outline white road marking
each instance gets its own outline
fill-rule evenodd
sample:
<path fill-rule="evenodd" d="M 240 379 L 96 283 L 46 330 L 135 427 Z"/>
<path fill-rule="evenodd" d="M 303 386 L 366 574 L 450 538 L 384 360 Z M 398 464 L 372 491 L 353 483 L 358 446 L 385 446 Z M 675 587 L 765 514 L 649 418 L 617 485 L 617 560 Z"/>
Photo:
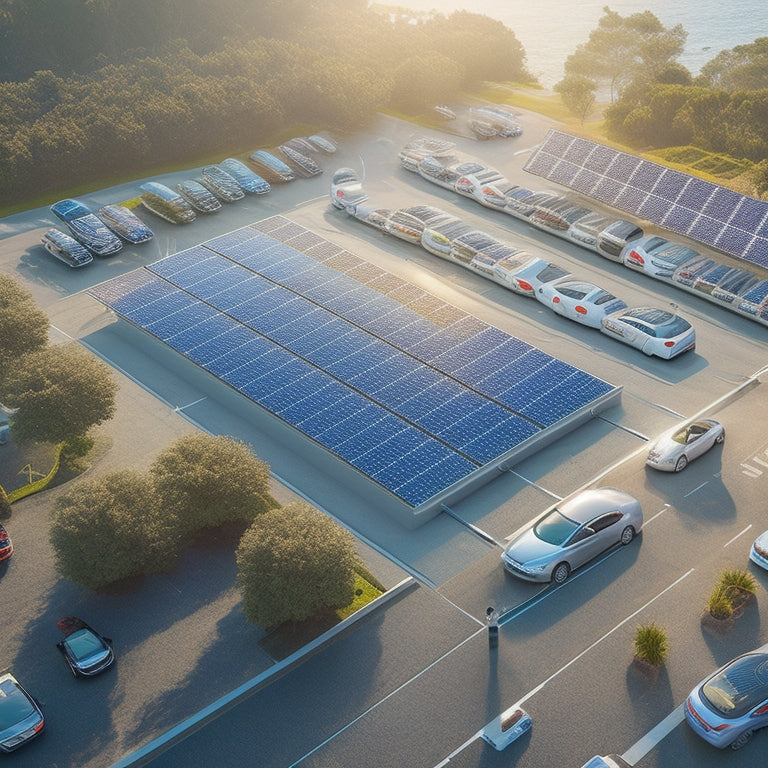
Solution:
<path fill-rule="evenodd" d="M 756 456 L 755 456 L 751 459 L 756 463 L 762 465 L 760 466 L 768 467 L 768 462 L 765 461 L 761 459 Z"/>
<path fill-rule="evenodd" d="M 744 529 L 739 533 L 724 544 L 724 548 L 728 546 L 735 541 L 752 528 L 752 523 Z"/>
<path fill-rule="evenodd" d="M 758 477 L 763 474 L 763 471 L 751 466 L 752 465 L 744 464 L 743 463 L 739 465 L 744 468 L 742 471 L 749 476 L 754 478 Z"/>
<path fill-rule="evenodd" d="M 191 407 L 207 399 L 207 396 L 204 396 L 196 400 L 183 406 L 178 406 L 174 409 L 176 412 L 180 412 L 187 408 Z"/>
<path fill-rule="evenodd" d="M 693 494 L 708 484 L 709 481 L 706 481 L 695 488 L 686 494 L 685 493 L 684 498 L 686 498 Z"/>
<path fill-rule="evenodd" d="M 671 508 L 670 504 L 665 503 L 663 508 L 654 515 L 648 520 L 643 523 L 643 530 L 652 522 L 660 516 Z"/>
<path fill-rule="evenodd" d="M 678 725 L 684 720 L 683 703 L 677 707 L 663 720 L 644 736 L 622 755 L 623 759 L 632 765 L 641 759 L 675 728 Z"/>

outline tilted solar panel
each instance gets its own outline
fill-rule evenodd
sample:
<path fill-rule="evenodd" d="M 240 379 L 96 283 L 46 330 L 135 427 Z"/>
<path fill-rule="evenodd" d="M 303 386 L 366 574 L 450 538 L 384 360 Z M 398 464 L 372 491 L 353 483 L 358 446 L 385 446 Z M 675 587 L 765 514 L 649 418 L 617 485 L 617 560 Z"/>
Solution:
<path fill-rule="evenodd" d="M 574 189 L 612 206 L 694 239 L 749 262 L 768 268 L 768 202 L 746 197 L 707 181 L 609 147 L 555 130 L 551 130 L 526 163 L 525 170 Z M 574 174 L 564 172 L 560 167 L 563 162 L 578 166 L 580 170 Z"/>
<path fill-rule="evenodd" d="M 324 247 L 299 224 L 278 216 L 218 238 L 91 289 L 92 295 L 357 468 L 414 509 L 558 422 L 618 393 L 617 389 L 467 314 L 417 287 L 376 268 L 368 270 L 355 254 Z M 368 285 L 273 238 L 273 234 L 300 243 L 323 258 L 332 251 L 337 264 L 372 280 Z"/>

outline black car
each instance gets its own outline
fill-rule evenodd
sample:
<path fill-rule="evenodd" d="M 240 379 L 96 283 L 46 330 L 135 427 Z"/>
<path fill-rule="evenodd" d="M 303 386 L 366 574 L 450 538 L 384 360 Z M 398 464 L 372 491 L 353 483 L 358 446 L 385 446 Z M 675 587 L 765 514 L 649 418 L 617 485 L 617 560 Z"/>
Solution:
<path fill-rule="evenodd" d="M 64 636 L 63 640 L 57 643 L 57 647 L 62 653 L 70 669 L 75 677 L 91 677 L 109 668 L 115 660 L 111 639 L 101 635 L 80 619 L 75 617 L 65 617 L 56 623 Z"/>

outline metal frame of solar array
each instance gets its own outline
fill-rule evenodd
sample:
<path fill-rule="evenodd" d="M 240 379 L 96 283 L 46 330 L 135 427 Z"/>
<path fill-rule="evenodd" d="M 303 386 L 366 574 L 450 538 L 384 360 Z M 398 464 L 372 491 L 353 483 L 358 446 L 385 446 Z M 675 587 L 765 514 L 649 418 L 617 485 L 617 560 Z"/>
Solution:
<path fill-rule="evenodd" d="M 617 396 L 620 390 L 491 326 L 279 215 L 217 238 L 100 285 L 89 291 L 94 297 L 316 441 L 414 508 L 566 417 Z"/>
<path fill-rule="evenodd" d="M 525 165 L 525 170 L 599 200 L 613 207 L 638 216 L 669 230 L 679 233 L 751 263 L 768 268 L 768 203 L 744 196 L 723 187 L 624 152 L 552 129 Z"/>

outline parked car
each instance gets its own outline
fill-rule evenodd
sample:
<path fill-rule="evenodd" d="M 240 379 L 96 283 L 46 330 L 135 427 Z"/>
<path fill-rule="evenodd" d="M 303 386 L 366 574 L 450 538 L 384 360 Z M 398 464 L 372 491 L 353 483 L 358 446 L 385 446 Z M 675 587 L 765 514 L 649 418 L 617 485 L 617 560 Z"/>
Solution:
<path fill-rule="evenodd" d="M 473 230 L 470 225 L 455 217 L 451 217 L 435 225 L 430 225 L 425 228 L 422 235 L 421 244 L 426 250 L 435 255 L 448 259 L 450 255 L 452 242 L 456 238 Z"/>
<path fill-rule="evenodd" d="M 736 751 L 747 744 L 756 730 L 768 726 L 768 644 L 733 659 L 700 682 L 687 697 L 684 709 L 685 719 L 696 734 L 718 748 L 730 747 Z M 755 757 L 754 766 L 761 762 L 758 753 Z"/>
<path fill-rule="evenodd" d="M 661 435 L 651 448 L 646 461 L 646 465 L 661 471 L 679 472 L 686 468 L 689 463 L 724 441 L 725 431 L 722 425 L 717 421 L 709 419 L 703 419 L 694 422 L 677 426 Z"/>
<path fill-rule="evenodd" d="M 22 687 L 11 673 L 0 674 L 0 750 L 7 753 L 20 747 L 38 735 L 44 728 L 44 718 L 39 706 L 28 692 Z"/>
<path fill-rule="evenodd" d="M 579 491 L 557 503 L 537 519 L 515 533 L 502 554 L 504 568 L 514 575 L 529 581 L 551 581 L 558 585 L 564 583 L 572 571 L 585 564 L 607 549 L 617 544 L 628 545 L 640 531 L 643 523 L 642 509 L 638 501 L 628 494 L 615 488 L 606 487 Z"/>
<path fill-rule="evenodd" d="M 64 636 L 62 640 L 57 643 L 57 647 L 64 657 L 71 671 L 75 677 L 91 677 L 104 671 L 112 665 L 115 659 L 112 644 L 112 640 L 101 635 L 82 620 L 76 617 L 64 617 L 56 623 L 58 627 Z"/>
<path fill-rule="evenodd" d="M 680 316 L 662 309 L 651 307 L 638 307 L 619 311 L 602 318 L 600 330 L 607 335 L 640 350 L 646 355 L 670 359 L 695 348 L 695 331 L 689 322 Z"/>
<path fill-rule="evenodd" d="M 122 239 L 132 244 L 138 244 L 146 242 L 153 238 L 153 231 L 131 210 L 124 205 L 110 204 L 100 208 L 98 214 L 105 224 Z"/>
<path fill-rule="evenodd" d="M 533 297 L 538 289 L 545 285 L 567 278 L 571 276 L 567 271 L 558 265 L 538 257 L 528 255 L 528 259 L 523 259 L 520 253 L 510 257 L 502 259 L 494 265 L 494 279 L 514 292 Z"/>
<path fill-rule="evenodd" d="M 737 310 L 740 312 L 750 316 L 760 316 L 768 304 L 768 280 L 761 280 L 749 288 L 740 298 L 737 305 Z"/>
<path fill-rule="evenodd" d="M 258 195 L 267 193 L 271 190 L 271 186 L 268 182 L 239 160 L 235 158 L 226 158 L 219 163 L 220 167 L 232 176 L 245 192 Z"/>
<path fill-rule="evenodd" d="M 11 539 L 3 525 L 0 523 L 0 561 L 10 558 L 13 553 L 13 547 Z"/>
<path fill-rule="evenodd" d="M 41 242 L 47 252 L 63 263 L 72 268 L 80 268 L 93 262 L 93 255 L 86 247 L 69 235 L 56 229 L 49 229 L 41 236 Z"/>
<path fill-rule="evenodd" d="M 573 221 L 565 233 L 566 238 L 578 244 L 591 250 L 596 251 L 597 236 L 607 227 L 611 220 L 605 216 L 597 212 L 593 212 Z"/>
<path fill-rule="evenodd" d="M 369 195 L 363 190 L 361 178 L 354 169 L 345 167 L 335 171 L 331 179 L 330 192 L 330 199 L 333 206 L 342 210 L 349 208 L 354 209 L 359 204 L 367 200 Z"/>
<path fill-rule="evenodd" d="M 581 324 L 597 329 L 601 329 L 603 317 L 628 307 L 626 303 L 609 292 L 592 283 L 570 279 L 565 279 L 544 284 L 537 288 L 535 295 L 536 299 L 556 313 Z"/>
<path fill-rule="evenodd" d="M 184 223 L 190 223 L 196 219 L 196 213 L 189 203 L 176 192 L 164 184 L 150 181 L 140 185 L 141 193 L 141 202 L 143 206 L 156 215 L 171 223 L 177 224 Z"/>
<path fill-rule="evenodd" d="M 627 244 L 621 252 L 620 260 L 626 266 L 637 271 L 643 272 L 652 277 L 663 279 L 671 279 L 677 269 L 687 263 L 700 257 L 699 253 L 693 249 L 671 241 L 663 237 L 653 235 L 638 239 Z"/>
<path fill-rule="evenodd" d="M 714 300 L 730 305 L 737 306 L 741 297 L 759 282 L 759 278 L 752 272 L 748 270 L 734 269 L 731 273 L 718 284 L 713 290 L 711 295 Z"/>
<path fill-rule="evenodd" d="M 382 232 L 386 232 L 386 225 L 389 218 L 393 212 L 391 209 L 383 208 L 374 208 L 367 205 L 363 204 L 355 207 L 353 214 L 355 218 L 378 229 Z"/>
<path fill-rule="evenodd" d="M 644 230 L 635 223 L 624 220 L 618 220 L 610 224 L 598 234 L 595 248 L 599 254 L 613 261 L 621 262 L 621 255 L 624 248 L 631 242 L 642 238 Z"/>
<path fill-rule="evenodd" d="M 757 565 L 767 570 L 768 570 L 768 531 L 765 531 L 756 538 L 752 545 L 749 556 L 751 561 Z"/>
<path fill-rule="evenodd" d="M 217 197 L 224 202 L 235 202 L 243 199 L 245 194 L 242 188 L 237 182 L 235 178 L 218 166 L 212 165 L 203 167 L 201 177 L 197 180 Z"/>
<path fill-rule="evenodd" d="M 337 147 L 334 141 L 316 134 L 314 134 L 307 137 L 306 138 L 308 142 L 317 148 L 317 149 L 326 154 L 333 154 L 337 151 Z"/>
<path fill-rule="evenodd" d="M 122 249 L 122 242 L 101 220 L 84 205 L 75 199 L 63 199 L 50 207 L 51 212 L 68 226 L 73 236 L 94 254 L 100 256 L 112 255 Z"/>
<path fill-rule="evenodd" d="M 200 180 L 184 180 L 176 185 L 176 188 L 179 193 L 195 210 L 204 213 L 214 213 L 220 211 L 223 207 L 222 203 L 207 187 L 202 184 Z"/>
<path fill-rule="evenodd" d="M 391 212 L 390 216 L 386 220 L 383 228 L 385 232 L 405 241 L 410 243 L 417 244 L 421 242 L 421 238 L 425 228 L 423 222 L 416 217 L 408 213 L 402 209 L 398 209 Z"/>
<path fill-rule="evenodd" d="M 700 255 L 699 257 L 686 262 L 676 269 L 672 277 L 672 281 L 687 288 L 692 288 L 696 280 L 702 275 L 711 269 L 715 264 L 713 259 Z"/>
<path fill-rule="evenodd" d="M 285 183 L 296 179 L 296 172 L 287 164 L 274 155 L 264 150 L 257 150 L 249 155 L 249 159 L 264 175 L 267 180 L 276 182 Z"/>

